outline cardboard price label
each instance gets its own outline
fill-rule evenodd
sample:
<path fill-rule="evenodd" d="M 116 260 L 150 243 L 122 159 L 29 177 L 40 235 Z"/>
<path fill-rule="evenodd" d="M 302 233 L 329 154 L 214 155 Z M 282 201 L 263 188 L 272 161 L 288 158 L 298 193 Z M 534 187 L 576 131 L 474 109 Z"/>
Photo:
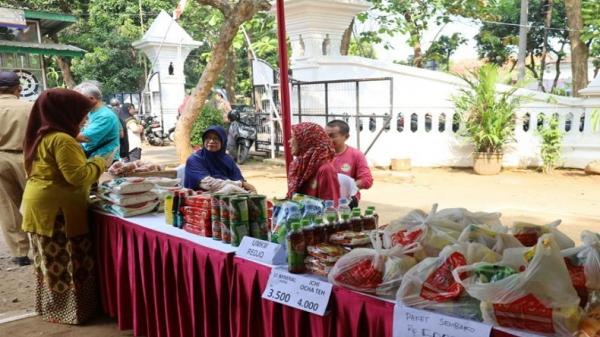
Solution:
<path fill-rule="evenodd" d="M 332 287 L 331 283 L 311 277 L 289 273 L 285 268 L 273 268 L 270 275 L 267 285 L 262 295 L 262 298 L 322 316 L 323 316 L 327 307 L 331 294 Z"/>
<path fill-rule="evenodd" d="M 274 243 L 246 236 L 242 240 L 238 249 L 236 255 L 243 258 L 273 265 L 285 264 L 286 260 L 286 250 L 279 244 Z"/>
<path fill-rule="evenodd" d="M 393 337 L 489 337 L 491 332 L 492 326 L 482 323 L 439 314 L 432 312 L 411 308 L 396 304 L 394 310 L 393 333 Z"/>

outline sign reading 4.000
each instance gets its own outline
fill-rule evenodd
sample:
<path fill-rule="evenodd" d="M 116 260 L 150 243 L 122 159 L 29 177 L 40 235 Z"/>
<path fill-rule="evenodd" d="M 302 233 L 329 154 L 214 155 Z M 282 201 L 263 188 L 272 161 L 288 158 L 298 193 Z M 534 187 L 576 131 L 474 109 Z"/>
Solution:
<path fill-rule="evenodd" d="M 328 282 L 312 277 L 288 273 L 284 268 L 273 268 L 270 275 L 267 285 L 263 293 L 262 298 L 292 307 L 305 311 L 323 316 L 325 312 L 331 293 L 332 285 Z"/>

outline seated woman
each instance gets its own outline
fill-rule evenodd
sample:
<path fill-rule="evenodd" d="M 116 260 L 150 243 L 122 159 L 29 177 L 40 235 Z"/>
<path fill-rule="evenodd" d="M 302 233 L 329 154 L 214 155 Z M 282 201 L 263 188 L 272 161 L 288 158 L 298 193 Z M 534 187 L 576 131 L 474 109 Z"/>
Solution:
<path fill-rule="evenodd" d="M 291 198 L 294 193 L 298 193 L 313 196 L 325 200 L 333 200 L 336 205 L 340 196 L 340 187 L 336 170 L 332 163 L 335 153 L 332 141 L 322 127 L 314 123 L 300 123 L 292 127 L 291 150 L 295 158 L 290 167 L 288 178 L 288 190 L 287 197 Z"/>
<path fill-rule="evenodd" d="M 225 129 L 220 126 L 211 126 L 205 130 L 202 136 L 203 144 L 203 148 L 189 157 L 185 167 L 184 187 L 196 190 L 204 190 L 212 193 L 251 192 L 255 193 L 256 189 L 243 178 L 240 170 L 231 157 L 226 154 L 227 137 Z"/>
<path fill-rule="evenodd" d="M 30 113 L 24 145 L 25 166 L 28 177 L 21 205 L 22 229 L 30 234 L 34 258 L 34 271 L 36 275 L 36 308 L 42 319 L 52 322 L 71 324 L 82 324 L 95 313 L 96 295 L 93 245 L 88 233 L 88 199 L 91 185 L 95 183 L 108 165 L 113 161 L 114 151 L 103 157 L 94 157 L 87 159 L 81 146 L 75 138 L 78 134 L 94 104 L 91 100 L 75 91 L 66 89 L 50 89 L 43 92 L 36 101 Z"/>

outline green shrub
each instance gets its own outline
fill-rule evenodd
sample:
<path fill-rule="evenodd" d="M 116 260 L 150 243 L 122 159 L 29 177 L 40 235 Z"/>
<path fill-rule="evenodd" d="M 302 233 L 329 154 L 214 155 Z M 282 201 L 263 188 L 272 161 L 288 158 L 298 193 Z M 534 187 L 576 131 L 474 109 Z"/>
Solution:
<path fill-rule="evenodd" d="M 469 76 L 459 76 L 468 84 L 467 88 L 459 89 L 459 94 L 451 97 L 456 109 L 466 128 L 462 131 L 462 136 L 466 137 L 474 146 L 474 152 L 497 153 L 502 153 L 505 145 L 514 141 L 515 112 L 522 102 L 522 98 L 515 94 L 516 88 L 501 92 L 496 92 L 496 85 L 499 75 L 498 68 L 492 65 L 484 65 L 476 71 L 471 72 Z"/>
<path fill-rule="evenodd" d="M 223 126 L 224 122 L 221 110 L 218 109 L 210 104 L 205 104 L 199 116 L 194 123 L 192 128 L 191 137 L 191 141 L 192 145 L 202 145 L 202 135 L 204 131 L 209 127 L 213 125 L 218 125 Z"/>
<path fill-rule="evenodd" d="M 557 167 L 560 159 L 562 144 L 562 140 L 563 134 L 559 127 L 559 122 L 557 117 L 552 117 L 547 128 L 543 128 L 538 132 L 542 140 L 541 151 L 541 155 L 543 163 L 542 170 L 545 173 L 550 173 Z"/>

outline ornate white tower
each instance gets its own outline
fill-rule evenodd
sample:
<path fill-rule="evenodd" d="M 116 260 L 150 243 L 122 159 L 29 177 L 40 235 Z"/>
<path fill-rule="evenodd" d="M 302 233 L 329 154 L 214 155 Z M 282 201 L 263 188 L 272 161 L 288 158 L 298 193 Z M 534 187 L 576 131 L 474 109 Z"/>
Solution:
<path fill-rule="evenodd" d="M 185 89 L 184 62 L 191 51 L 199 47 L 202 43 L 194 40 L 171 16 L 162 10 L 141 39 L 132 43 L 133 47 L 143 51 L 150 61 L 152 68 L 152 74 L 146 90 L 150 92 L 150 101 L 151 110 L 153 114 L 162 116 L 165 130 L 175 125 L 177 117 L 177 110 L 185 96 Z"/>

